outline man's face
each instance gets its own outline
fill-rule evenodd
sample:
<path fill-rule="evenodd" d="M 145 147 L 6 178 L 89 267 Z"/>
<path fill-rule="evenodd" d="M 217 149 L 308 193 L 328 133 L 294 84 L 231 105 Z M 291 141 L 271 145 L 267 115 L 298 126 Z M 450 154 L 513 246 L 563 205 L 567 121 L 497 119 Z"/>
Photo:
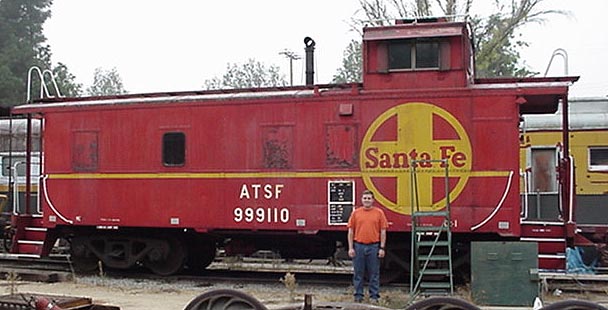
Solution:
<path fill-rule="evenodd" d="M 364 207 L 371 207 L 373 204 L 374 200 L 373 195 L 369 194 L 364 194 L 361 199 Z"/>

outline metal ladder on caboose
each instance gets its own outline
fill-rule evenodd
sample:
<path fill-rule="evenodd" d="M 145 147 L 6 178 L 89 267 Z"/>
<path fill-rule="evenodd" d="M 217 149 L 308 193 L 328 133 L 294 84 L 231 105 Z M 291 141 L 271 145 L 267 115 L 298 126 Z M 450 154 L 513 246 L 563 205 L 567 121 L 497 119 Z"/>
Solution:
<path fill-rule="evenodd" d="M 452 241 L 450 209 L 448 160 L 413 160 L 411 167 L 411 219 L 412 223 L 411 240 L 410 298 L 412 300 L 418 295 L 452 295 L 454 291 L 452 259 Z M 433 163 L 441 163 L 445 168 L 445 208 L 439 211 L 427 211 L 421 210 L 418 189 L 417 172 L 416 168 L 419 163 Z"/>

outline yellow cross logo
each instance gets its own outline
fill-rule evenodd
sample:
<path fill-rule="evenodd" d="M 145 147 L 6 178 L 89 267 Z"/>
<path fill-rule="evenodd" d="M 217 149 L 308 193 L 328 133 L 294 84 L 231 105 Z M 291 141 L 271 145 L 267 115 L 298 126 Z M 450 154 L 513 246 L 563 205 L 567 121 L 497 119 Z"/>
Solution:
<path fill-rule="evenodd" d="M 407 103 L 393 107 L 382 114 L 371 124 L 363 138 L 360 157 L 360 165 L 365 185 L 376 193 L 376 199 L 384 206 L 398 213 L 409 215 L 411 211 L 411 170 L 412 160 L 420 160 L 416 167 L 419 207 L 425 211 L 444 209 L 446 203 L 445 190 L 445 165 L 437 162 L 424 162 L 424 160 L 446 159 L 449 166 L 450 188 L 450 200 L 454 200 L 463 191 L 471 172 L 472 154 L 470 141 L 466 132 L 458 120 L 446 110 L 427 103 Z M 378 133 L 396 130 L 396 140 L 387 141 L 386 134 Z"/>

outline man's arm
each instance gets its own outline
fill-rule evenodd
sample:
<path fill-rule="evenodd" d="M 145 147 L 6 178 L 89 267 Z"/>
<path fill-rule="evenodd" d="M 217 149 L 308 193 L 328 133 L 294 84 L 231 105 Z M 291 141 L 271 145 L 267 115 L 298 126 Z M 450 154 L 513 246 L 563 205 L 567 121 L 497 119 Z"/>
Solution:
<path fill-rule="evenodd" d="M 350 228 L 349 227 L 347 236 L 348 242 L 348 253 L 351 258 L 355 256 L 354 245 L 354 232 L 352 228 Z"/>
<path fill-rule="evenodd" d="M 386 229 L 382 228 L 380 234 L 380 249 L 378 253 L 379 258 L 383 258 L 385 256 L 386 250 L 385 252 L 386 238 Z"/>

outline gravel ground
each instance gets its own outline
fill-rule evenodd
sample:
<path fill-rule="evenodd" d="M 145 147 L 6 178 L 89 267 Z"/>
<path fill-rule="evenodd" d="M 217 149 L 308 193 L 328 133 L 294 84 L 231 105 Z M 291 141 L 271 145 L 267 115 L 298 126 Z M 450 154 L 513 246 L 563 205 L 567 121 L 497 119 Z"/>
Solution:
<path fill-rule="evenodd" d="M 222 289 L 235 289 L 246 293 L 254 297 L 270 309 L 278 309 L 294 303 L 303 304 L 305 294 L 313 294 L 313 304 L 325 302 L 350 302 L 352 298 L 352 287 L 345 285 L 297 285 L 291 297 L 287 286 L 277 279 L 276 283 L 232 283 L 220 282 L 216 283 L 182 280 L 178 281 L 131 279 L 124 279 L 94 276 L 82 276 L 73 281 L 48 284 L 44 283 L 0 281 L 0 288 L 6 294 L 10 294 L 11 289 L 21 293 L 37 293 L 67 296 L 90 297 L 97 304 L 104 304 L 117 306 L 124 310 L 177 310 L 184 309 L 189 302 L 197 296 L 209 290 Z M 406 287 L 384 286 L 381 290 L 382 296 L 380 305 L 387 308 L 396 309 L 404 309 L 408 296 Z M 577 299 L 592 300 L 606 305 L 608 298 L 608 293 L 563 293 L 556 297 L 550 292 L 544 297 L 547 301 L 552 302 L 568 299 Z M 468 299 L 468 290 L 459 288 L 458 293 L 464 299 Z"/>
<path fill-rule="evenodd" d="M 209 290 L 222 289 L 235 289 L 246 293 L 256 298 L 270 309 L 283 307 L 288 304 L 303 303 L 305 294 L 313 294 L 313 302 L 350 302 L 352 298 L 352 287 L 348 286 L 324 285 L 302 285 L 298 284 L 292 296 L 286 285 L 277 279 L 276 283 L 217 283 L 186 281 L 182 280 L 178 281 L 147 280 L 135 279 L 122 279 L 94 276 L 77 277 L 76 281 L 56 283 L 10 282 L 5 280 L 0 281 L 0 288 L 4 288 L 4 294 L 10 294 L 11 287 L 19 293 L 40 293 L 68 296 L 91 297 L 94 303 L 118 306 L 123 310 L 173 310 L 183 309 L 195 297 Z M 382 288 L 383 295 L 381 304 L 385 306 L 398 307 L 404 304 L 407 298 L 404 288 L 392 287 Z"/>

